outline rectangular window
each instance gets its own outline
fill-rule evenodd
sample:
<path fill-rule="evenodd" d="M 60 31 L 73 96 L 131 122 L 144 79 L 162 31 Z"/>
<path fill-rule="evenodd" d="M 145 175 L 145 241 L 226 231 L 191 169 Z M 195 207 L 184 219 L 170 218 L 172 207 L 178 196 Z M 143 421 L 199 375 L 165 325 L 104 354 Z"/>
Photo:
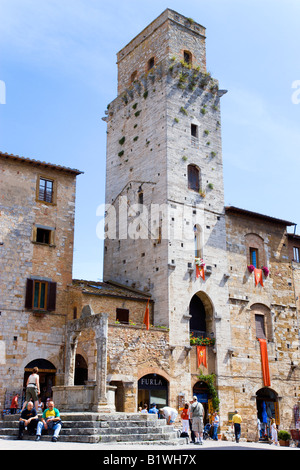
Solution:
<path fill-rule="evenodd" d="M 254 248 L 250 248 L 250 264 L 254 266 L 256 268 L 258 268 L 259 264 L 258 255 L 258 249 Z"/>
<path fill-rule="evenodd" d="M 50 244 L 51 236 L 51 231 L 49 230 L 44 229 L 40 228 L 37 228 L 36 241 L 36 242 L 46 244 Z"/>
<path fill-rule="evenodd" d="M 37 309 L 46 310 L 47 303 L 47 289 L 48 283 L 39 281 L 34 281 L 33 296 L 33 309 Z"/>
<path fill-rule="evenodd" d="M 293 260 L 298 263 L 300 262 L 299 251 L 299 247 L 293 247 Z"/>
<path fill-rule="evenodd" d="M 34 243 L 38 243 L 47 245 L 51 246 L 55 246 L 55 228 L 53 227 L 48 227 L 39 225 L 35 225 L 33 228 L 32 240 Z"/>
<path fill-rule="evenodd" d="M 195 138 L 198 138 L 198 126 L 194 124 L 191 124 L 191 136 Z"/>
<path fill-rule="evenodd" d="M 43 201 L 49 203 L 53 203 L 54 201 L 54 181 L 50 180 L 40 177 L 39 182 L 38 199 L 39 201 Z"/>
<path fill-rule="evenodd" d="M 56 297 L 57 283 L 45 280 L 41 280 L 27 279 L 26 289 L 25 304 L 25 308 L 29 310 L 41 310 L 50 312 L 56 310 Z"/>
<path fill-rule="evenodd" d="M 125 309 L 116 308 L 116 320 L 123 324 L 129 324 L 129 310 Z"/>
<path fill-rule="evenodd" d="M 262 339 L 266 339 L 265 330 L 265 328 L 264 315 L 257 315 L 256 313 L 255 317 L 256 333 L 256 337 Z"/>

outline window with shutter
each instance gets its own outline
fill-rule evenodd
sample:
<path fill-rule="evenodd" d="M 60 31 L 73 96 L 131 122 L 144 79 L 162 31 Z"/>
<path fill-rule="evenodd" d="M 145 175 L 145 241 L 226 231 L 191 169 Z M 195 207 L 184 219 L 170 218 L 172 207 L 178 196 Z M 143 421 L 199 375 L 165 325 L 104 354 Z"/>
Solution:
<path fill-rule="evenodd" d="M 57 283 L 53 282 L 49 282 L 48 285 L 48 295 L 47 310 L 50 311 L 55 311 L 56 309 L 56 299 Z"/>
<path fill-rule="evenodd" d="M 265 324 L 264 315 L 257 315 L 256 313 L 255 317 L 256 333 L 256 337 L 260 339 L 266 339 L 265 328 Z"/>
<path fill-rule="evenodd" d="M 28 309 L 32 309 L 33 303 L 33 287 L 34 281 L 30 279 L 27 279 L 26 287 L 25 304 L 25 308 Z"/>
<path fill-rule="evenodd" d="M 27 279 L 26 287 L 25 304 L 26 309 L 34 310 L 55 311 L 56 307 L 56 294 L 57 284 L 53 282 L 44 281 L 40 280 Z"/>

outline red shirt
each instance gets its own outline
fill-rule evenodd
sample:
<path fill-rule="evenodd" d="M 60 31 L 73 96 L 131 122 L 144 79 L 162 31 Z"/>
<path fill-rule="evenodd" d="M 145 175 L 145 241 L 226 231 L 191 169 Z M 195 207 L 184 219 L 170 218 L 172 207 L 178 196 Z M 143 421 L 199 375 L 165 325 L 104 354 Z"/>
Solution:
<path fill-rule="evenodd" d="M 16 396 L 14 396 L 11 403 L 11 408 L 16 409 L 18 406 L 18 397 Z"/>

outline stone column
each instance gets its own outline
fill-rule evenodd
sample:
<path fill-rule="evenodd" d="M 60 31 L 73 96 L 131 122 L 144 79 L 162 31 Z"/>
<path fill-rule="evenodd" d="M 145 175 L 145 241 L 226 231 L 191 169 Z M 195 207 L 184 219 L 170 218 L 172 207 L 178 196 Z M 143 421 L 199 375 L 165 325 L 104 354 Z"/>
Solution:
<path fill-rule="evenodd" d="M 75 368 L 75 362 L 77 346 L 78 342 L 78 338 L 80 334 L 77 333 L 73 333 L 68 335 L 67 339 L 66 350 L 65 376 L 65 386 L 74 386 Z"/>
<path fill-rule="evenodd" d="M 100 321 L 98 325 L 95 329 L 97 349 L 96 389 L 95 392 L 95 411 L 101 412 L 107 412 L 111 411 L 108 406 L 107 389 L 107 349 L 108 327 L 108 314 L 103 313 L 101 316 Z"/>

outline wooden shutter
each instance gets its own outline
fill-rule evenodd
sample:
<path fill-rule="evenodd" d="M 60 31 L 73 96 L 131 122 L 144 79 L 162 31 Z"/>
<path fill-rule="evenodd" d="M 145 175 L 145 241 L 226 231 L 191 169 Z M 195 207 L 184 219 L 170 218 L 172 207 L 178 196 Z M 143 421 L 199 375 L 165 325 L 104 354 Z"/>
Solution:
<path fill-rule="evenodd" d="M 56 309 L 56 297 L 57 283 L 51 282 L 49 282 L 48 285 L 47 307 L 47 310 L 50 311 L 55 311 Z"/>
<path fill-rule="evenodd" d="M 264 316 L 262 315 L 255 315 L 256 333 L 256 337 L 262 339 L 266 339 L 265 330 L 264 320 Z"/>
<path fill-rule="evenodd" d="M 28 309 L 32 309 L 33 303 L 33 289 L 34 281 L 30 279 L 27 279 L 26 287 L 25 304 L 25 308 Z"/>

